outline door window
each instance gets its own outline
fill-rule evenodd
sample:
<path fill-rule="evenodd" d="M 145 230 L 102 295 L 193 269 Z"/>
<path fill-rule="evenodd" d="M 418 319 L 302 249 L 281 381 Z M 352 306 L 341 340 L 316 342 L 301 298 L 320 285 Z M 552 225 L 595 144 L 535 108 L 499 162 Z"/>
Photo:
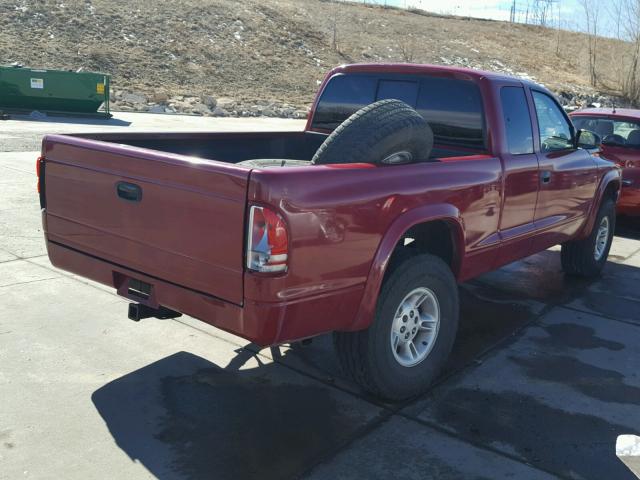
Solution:
<path fill-rule="evenodd" d="M 520 87 L 503 87 L 501 90 L 501 99 L 503 116 L 506 130 L 507 140 L 509 153 L 516 155 L 519 154 L 530 154 L 534 152 L 531 120 L 524 89 Z"/>
<path fill-rule="evenodd" d="M 544 152 L 573 149 L 572 132 L 571 126 L 558 104 L 549 95 L 536 91 L 532 91 L 538 122 L 539 133 L 541 149 Z"/>

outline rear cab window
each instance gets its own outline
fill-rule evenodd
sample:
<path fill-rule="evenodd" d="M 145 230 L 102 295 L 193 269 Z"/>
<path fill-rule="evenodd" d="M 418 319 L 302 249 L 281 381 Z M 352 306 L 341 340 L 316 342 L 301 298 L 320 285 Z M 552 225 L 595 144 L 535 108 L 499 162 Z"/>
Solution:
<path fill-rule="evenodd" d="M 398 99 L 413 107 L 426 119 L 433 131 L 436 146 L 434 153 L 460 147 L 471 150 L 470 154 L 486 152 L 485 129 L 485 121 L 480 90 L 473 81 L 427 76 L 405 75 L 337 74 L 328 83 L 323 91 L 317 104 L 311 127 L 315 129 L 331 131 L 336 128 L 353 113 L 365 106 L 383 99 Z"/>

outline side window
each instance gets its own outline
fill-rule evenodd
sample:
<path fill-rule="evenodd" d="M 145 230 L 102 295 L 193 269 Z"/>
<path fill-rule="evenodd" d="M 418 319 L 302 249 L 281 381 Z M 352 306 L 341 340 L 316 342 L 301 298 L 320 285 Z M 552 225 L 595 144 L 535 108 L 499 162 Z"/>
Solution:
<path fill-rule="evenodd" d="M 532 91 L 538 122 L 541 149 L 544 152 L 571 149 L 573 147 L 571 127 L 560 108 L 554 100 L 546 94 L 536 91 Z"/>
<path fill-rule="evenodd" d="M 534 152 L 533 141 L 533 135 L 530 115 L 524 91 L 522 87 L 503 87 L 501 90 L 501 99 L 503 116 L 506 130 L 507 140 L 509 153 L 514 154 L 530 154 Z"/>

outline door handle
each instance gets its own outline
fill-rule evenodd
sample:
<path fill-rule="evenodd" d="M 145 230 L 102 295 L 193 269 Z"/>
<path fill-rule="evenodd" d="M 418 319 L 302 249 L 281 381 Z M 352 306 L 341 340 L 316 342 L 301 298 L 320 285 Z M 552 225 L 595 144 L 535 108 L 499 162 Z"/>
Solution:
<path fill-rule="evenodd" d="M 542 183 L 546 184 L 550 183 L 552 174 L 552 172 L 547 170 L 548 171 L 542 171 L 540 174 L 540 179 Z"/>
<path fill-rule="evenodd" d="M 126 182 L 118 182 L 116 185 L 116 191 L 118 197 L 124 200 L 133 202 L 137 202 L 141 201 L 142 197 L 142 191 L 141 187 L 135 184 Z"/>

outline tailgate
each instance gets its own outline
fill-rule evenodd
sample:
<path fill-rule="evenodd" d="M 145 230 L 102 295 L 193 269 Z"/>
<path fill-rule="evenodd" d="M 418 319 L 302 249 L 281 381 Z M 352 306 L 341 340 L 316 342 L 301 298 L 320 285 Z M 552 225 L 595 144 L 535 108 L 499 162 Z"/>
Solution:
<path fill-rule="evenodd" d="M 77 138 L 53 135 L 44 139 L 47 236 L 49 240 L 139 272 L 238 304 L 242 303 L 244 220 L 249 170 L 218 162 L 127 146 Z"/>

